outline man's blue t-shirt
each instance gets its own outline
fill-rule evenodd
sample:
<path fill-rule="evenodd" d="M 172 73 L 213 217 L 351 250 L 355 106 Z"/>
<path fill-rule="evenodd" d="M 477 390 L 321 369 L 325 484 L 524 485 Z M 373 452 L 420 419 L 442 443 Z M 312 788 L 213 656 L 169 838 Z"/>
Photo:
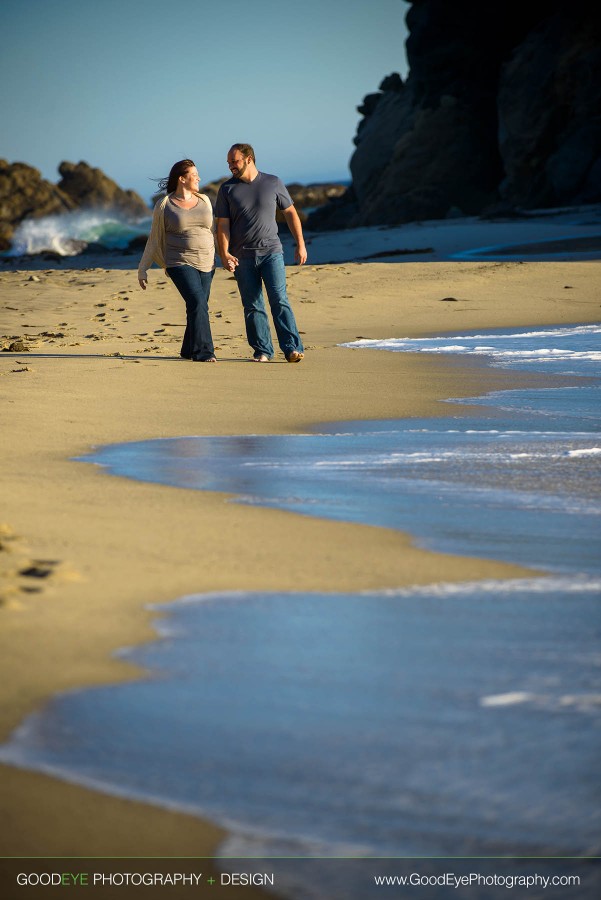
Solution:
<path fill-rule="evenodd" d="M 271 253 L 283 252 L 275 218 L 276 208 L 286 209 L 292 205 L 292 200 L 287 189 L 279 177 L 260 172 L 252 182 L 246 182 L 234 177 L 223 183 L 219 190 L 214 214 L 218 218 L 226 218 L 230 220 L 230 237 L 229 250 L 231 254 L 239 258 L 250 258 Z"/>

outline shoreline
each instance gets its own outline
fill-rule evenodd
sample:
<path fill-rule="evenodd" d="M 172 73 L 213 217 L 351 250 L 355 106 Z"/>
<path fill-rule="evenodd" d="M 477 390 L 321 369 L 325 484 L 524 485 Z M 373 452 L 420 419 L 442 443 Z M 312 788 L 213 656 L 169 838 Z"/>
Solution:
<path fill-rule="evenodd" d="M 456 218 L 424 220 L 389 226 L 365 226 L 327 231 L 311 231 L 304 227 L 311 265 L 387 261 L 406 262 L 475 261 L 581 261 L 598 259 L 601 251 L 601 204 L 589 205 L 527 211 L 512 215 L 483 218 L 476 216 L 461 216 Z M 49 248 L 21 255 L 0 254 L 0 270 L 38 271 L 51 265 L 79 270 L 109 264 L 111 268 L 126 270 L 136 266 L 137 251 L 130 249 L 104 248 L 99 244 L 92 244 L 81 253 L 63 256 L 51 248 L 58 235 L 46 234 Z M 286 259 L 293 259 L 292 237 L 284 226 L 280 233 Z M 60 236 L 62 240 L 78 239 L 76 227 L 68 238 L 69 229 Z M 138 223 L 121 223 L 134 232 Z M 107 212 L 107 221 L 114 218 Z M 51 217 L 54 226 L 56 217 Z"/>
<path fill-rule="evenodd" d="M 386 529 L 309 519 L 276 510 L 225 503 L 226 496 L 117 479 L 74 459 L 99 444 L 185 434 L 298 433 L 314 422 L 449 415 L 441 399 L 468 397 L 521 384 L 549 384 L 547 376 L 511 374 L 462 362 L 393 354 L 357 354 L 336 345 L 359 337 L 417 336 L 452 331 L 598 321 L 598 262 L 570 263 L 429 263 L 308 266 L 290 276 L 290 294 L 300 325 L 312 341 L 302 367 L 247 365 L 248 351 L 240 332 L 241 313 L 227 273 L 217 272 L 211 303 L 221 363 L 208 372 L 176 359 L 177 333 L 172 341 L 165 323 L 182 322 L 177 295 L 155 269 L 148 298 L 131 286 L 135 272 L 63 270 L 44 276 L 44 282 L 29 282 L 23 273 L 0 273 L 13 319 L 6 333 L 37 333 L 30 352 L 0 354 L 0 382 L 15 413 L 1 443 L 7 478 L 1 558 L 3 710 L 0 726 L 3 738 L 28 713 L 57 691 L 138 677 L 138 671 L 110 655 L 117 647 L 155 638 L 147 605 L 209 590 L 264 589 L 350 590 L 525 574 L 525 568 L 417 550 L 410 536 Z M 210 857 L 226 834 L 209 823 L 67 785 L 50 777 L 3 768 L 4 820 L 15 824 L 2 853 L 37 856 L 41 847 L 90 857 L 90 846 L 127 855 L 171 856 L 169 848 L 205 849 L 193 856 Z M 291 552 L 285 567 L 275 566 L 268 549 L 270 541 L 284 539 Z M 202 546 L 204 583 L 199 585 L 197 555 Z M 99 323 L 97 306 L 114 326 Z M 36 567 L 46 575 L 23 575 L 23 570 Z M 73 342 L 40 334 L 69 334 Z M 452 293 L 457 303 L 439 302 Z M 151 341 L 136 341 L 144 330 Z M 153 343 L 149 355 L 139 344 Z"/>

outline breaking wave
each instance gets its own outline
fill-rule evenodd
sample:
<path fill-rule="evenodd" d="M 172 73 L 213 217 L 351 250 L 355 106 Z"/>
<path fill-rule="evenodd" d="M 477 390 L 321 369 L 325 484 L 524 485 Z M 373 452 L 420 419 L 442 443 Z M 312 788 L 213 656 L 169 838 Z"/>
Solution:
<path fill-rule="evenodd" d="M 125 250 L 132 239 L 149 233 L 151 217 L 134 220 L 129 220 L 117 213 L 101 210 L 78 210 L 71 212 L 22 221 L 15 232 L 11 248 L 5 255 L 11 257 L 50 251 L 66 256 L 73 256 L 83 252 L 91 243 L 107 250 Z"/>

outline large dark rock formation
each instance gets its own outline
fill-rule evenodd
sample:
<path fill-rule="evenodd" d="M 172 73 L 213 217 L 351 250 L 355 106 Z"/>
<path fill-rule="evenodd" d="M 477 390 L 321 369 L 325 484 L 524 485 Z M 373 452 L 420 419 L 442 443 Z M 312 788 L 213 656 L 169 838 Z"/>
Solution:
<path fill-rule="evenodd" d="M 0 252 L 9 249 L 15 229 L 25 219 L 42 217 L 87 208 L 114 210 L 129 218 L 135 219 L 149 215 L 149 209 L 140 196 L 133 191 L 123 190 L 100 170 L 92 168 L 84 161 L 76 165 L 64 161 L 59 168 L 62 179 L 57 186 L 43 179 L 39 170 L 20 162 L 10 164 L 5 160 L 0 160 Z"/>
<path fill-rule="evenodd" d="M 405 83 L 396 73 L 384 79 L 377 93 L 367 95 L 358 110 L 363 114 L 355 139 L 356 148 L 350 163 L 353 183 L 344 196 L 310 215 L 308 225 L 312 228 L 340 228 L 368 224 L 390 224 L 456 215 L 601 202 L 601 18 L 595 8 L 580 0 L 507 0 L 497 5 L 474 0 L 409 0 L 413 3 L 407 15 L 409 75 Z"/>

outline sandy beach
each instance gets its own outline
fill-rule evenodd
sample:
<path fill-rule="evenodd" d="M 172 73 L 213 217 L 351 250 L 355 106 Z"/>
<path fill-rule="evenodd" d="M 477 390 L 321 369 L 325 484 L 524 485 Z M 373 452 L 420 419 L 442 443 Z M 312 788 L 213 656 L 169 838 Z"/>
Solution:
<path fill-rule="evenodd" d="M 360 338 L 412 337 L 472 329 L 596 322 L 600 312 L 601 261 L 478 261 L 334 262 L 289 269 L 289 293 L 307 349 L 302 366 L 287 366 L 281 355 L 264 367 L 251 363 L 235 281 L 219 268 L 210 299 L 218 365 L 200 366 L 178 358 L 185 314 L 179 296 L 162 272 L 153 269 L 146 294 L 138 288 L 135 269 L 60 266 L 1 271 L 0 396 L 3 410 L 0 440 L 3 480 L 0 520 L 0 734 L 1 740 L 54 693 L 72 688 L 137 678 L 143 674 L 112 655 L 117 648 L 153 638 L 148 606 L 192 593 L 226 590 L 352 591 L 436 582 L 521 576 L 527 571 L 517 566 L 427 552 L 397 531 L 316 519 L 228 502 L 226 496 L 117 479 L 74 458 L 107 443 L 173 436 L 301 433 L 321 421 L 445 415 L 444 398 L 473 396 L 517 384 L 548 384 L 544 375 L 518 376 L 452 360 L 397 353 L 355 353 L 337 345 Z M 6 857 L 211 857 L 223 836 L 221 829 L 197 819 L 87 791 L 44 776 L 2 767 L 1 818 L 4 824 L 0 854 Z M 285 560 L 270 551 L 276 540 L 288 547 Z"/>

